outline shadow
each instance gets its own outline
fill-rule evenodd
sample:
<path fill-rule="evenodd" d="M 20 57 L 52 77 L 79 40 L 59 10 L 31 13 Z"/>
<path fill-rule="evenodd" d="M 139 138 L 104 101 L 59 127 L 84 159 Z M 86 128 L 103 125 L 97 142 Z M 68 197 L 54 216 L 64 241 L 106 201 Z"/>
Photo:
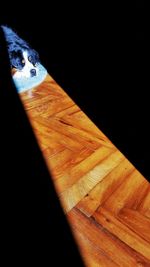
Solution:
<path fill-rule="evenodd" d="M 0 142 L 1 166 L 0 170 L 1 206 L 1 231 L 2 229 L 1 239 L 2 245 L 0 254 L 4 256 L 5 264 L 10 261 L 19 267 L 25 264 L 31 264 L 41 266 L 84 266 L 82 261 L 76 244 L 73 237 L 70 227 L 62 210 L 49 173 L 46 166 L 42 155 L 37 144 L 32 130 L 23 107 L 11 78 L 9 63 L 3 32 L 0 27 L 0 108 L 1 119 Z"/>

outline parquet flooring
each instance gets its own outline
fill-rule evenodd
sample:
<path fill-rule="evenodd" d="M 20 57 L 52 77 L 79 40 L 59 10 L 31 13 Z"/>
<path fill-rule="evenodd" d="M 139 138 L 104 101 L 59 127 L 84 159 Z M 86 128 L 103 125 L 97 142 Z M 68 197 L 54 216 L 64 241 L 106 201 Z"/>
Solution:
<path fill-rule="evenodd" d="M 72 229 L 86 266 L 88 267 L 109 266 L 133 267 L 150 266 L 150 185 L 147 181 L 101 131 L 93 123 L 52 78 L 48 75 L 42 84 L 32 89 L 20 94 L 21 99 L 25 108 L 48 167 L 52 175 L 53 180 L 57 193 Z"/>

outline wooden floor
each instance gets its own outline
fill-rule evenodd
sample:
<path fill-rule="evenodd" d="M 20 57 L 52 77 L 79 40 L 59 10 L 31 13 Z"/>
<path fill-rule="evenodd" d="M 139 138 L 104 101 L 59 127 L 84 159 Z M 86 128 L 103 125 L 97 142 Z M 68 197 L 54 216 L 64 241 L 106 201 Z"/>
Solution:
<path fill-rule="evenodd" d="M 22 100 L 36 135 L 37 139 L 46 161 L 48 167 L 52 174 L 54 183 L 63 208 L 70 223 L 72 228 L 86 266 L 91 267 L 105 266 L 109 267 L 122 266 L 120 267 L 150 266 L 150 184 L 116 148 L 108 139 L 90 120 L 56 83 L 52 78 L 48 75 L 43 83 L 37 87 L 20 94 Z"/>

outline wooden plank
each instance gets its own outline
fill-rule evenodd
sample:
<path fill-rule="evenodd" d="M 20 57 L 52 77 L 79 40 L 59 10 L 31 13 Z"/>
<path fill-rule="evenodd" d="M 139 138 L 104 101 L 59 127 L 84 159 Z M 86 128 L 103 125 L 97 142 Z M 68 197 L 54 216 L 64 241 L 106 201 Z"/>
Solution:
<path fill-rule="evenodd" d="M 148 241 L 150 244 L 150 219 L 147 218 L 138 212 L 138 211 L 125 208 L 123 208 L 119 213 L 117 217 L 118 217 L 121 222 L 126 225 L 133 231 L 143 238 L 144 239 Z M 150 245 L 149 246 L 150 248 Z"/>
<path fill-rule="evenodd" d="M 76 229 L 83 234 L 85 238 L 89 240 L 89 241 L 94 244 L 92 245 L 100 249 L 102 253 L 108 257 L 110 259 L 121 267 L 150 266 L 150 261 L 147 260 L 141 255 L 134 250 L 133 250 L 127 245 L 109 232 L 100 225 L 90 218 L 88 218 L 81 213 L 73 209 L 72 211 L 67 214 L 67 217 L 74 232 L 76 233 L 75 230 Z M 149 250 L 146 246 L 146 252 L 145 250 L 144 254 L 148 255 L 146 254 L 150 251 Z M 148 256 L 150 257 L 150 253 Z M 134 245 L 137 246 L 137 244 Z"/>
<path fill-rule="evenodd" d="M 58 112 L 54 115 L 56 118 L 63 118 L 63 117 L 68 115 L 68 113 L 71 117 L 74 113 L 79 112 L 80 112 L 80 108 L 76 105 L 75 104 L 70 107 L 68 107 L 68 108 Z M 48 119 L 52 118 L 50 117 L 52 116 L 48 116 Z"/>
<path fill-rule="evenodd" d="M 148 191 L 149 186 L 149 182 L 145 179 L 144 178 L 143 186 L 139 187 L 136 192 L 136 195 L 139 197 L 135 198 L 135 199 L 132 204 L 131 202 L 129 207 L 129 204 L 128 207 L 134 209 L 134 210 L 138 209 L 138 208 L 141 204 L 146 195 Z"/>
<path fill-rule="evenodd" d="M 58 189 L 59 192 L 61 193 L 66 190 L 74 184 L 83 176 L 90 171 L 98 164 L 102 161 L 112 153 L 112 150 L 109 149 L 105 147 L 100 147 L 100 148 L 90 155 L 82 160 L 79 164 L 76 164 L 63 175 L 62 176 L 61 178 L 56 181 L 56 185 Z M 78 154 L 77 157 L 78 159 Z"/>
<path fill-rule="evenodd" d="M 63 114 L 65 115 L 61 118 L 64 122 L 72 124 L 75 128 L 78 128 L 82 130 L 99 139 L 105 143 L 102 144 L 108 143 L 109 146 L 113 146 L 113 144 L 111 142 L 96 126 L 80 109 L 79 111 L 72 114 Z"/>
<path fill-rule="evenodd" d="M 43 133 L 38 132 L 40 131 L 34 130 L 37 140 L 40 146 L 44 146 L 44 149 L 45 148 L 43 152 L 44 152 L 44 155 L 48 158 L 49 158 L 65 149 L 65 147 L 61 144 L 54 140 L 55 139 L 50 137 L 52 136 L 48 136 Z"/>
<path fill-rule="evenodd" d="M 127 226 L 122 223 L 109 212 L 105 209 L 101 207 L 93 215 L 96 221 L 115 236 L 134 250 L 141 254 L 142 255 L 150 261 L 150 247 L 149 243 L 134 232 L 127 227 Z"/>
<path fill-rule="evenodd" d="M 103 147 L 92 153 L 90 153 L 89 156 L 85 157 L 78 163 L 77 163 L 79 160 L 78 155 L 79 157 L 79 152 L 76 158 L 75 165 L 74 162 L 71 168 L 71 165 L 67 168 L 65 172 L 60 175 L 59 179 L 56 180 L 56 184 L 55 184 L 58 190 L 59 194 L 67 190 L 72 186 L 79 181 L 81 177 L 82 177 L 92 170 L 95 166 L 97 164 L 98 164 L 111 154 L 109 150 L 107 148 Z"/>
<path fill-rule="evenodd" d="M 48 160 L 50 164 L 55 177 L 55 180 L 60 178 L 63 180 L 65 179 L 67 172 L 69 177 L 70 175 L 71 177 L 72 169 L 73 169 L 80 164 L 93 153 L 93 151 L 86 148 L 83 148 L 82 150 L 78 152 L 74 152 L 68 149 L 66 149 L 63 151 L 59 153 L 54 155 L 54 156 L 49 158 Z M 67 182 L 68 181 L 68 185 L 69 187 L 69 184 L 70 178 L 69 181 L 67 180 L 66 182 L 67 185 Z M 71 181 L 73 182 L 72 178 Z M 59 183 L 61 183 L 60 180 Z"/>
<path fill-rule="evenodd" d="M 119 164 L 101 181 L 90 191 L 88 195 L 87 195 L 77 204 L 77 208 L 81 210 L 85 215 L 89 217 L 95 212 L 98 207 L 104 203 L 117 188 L 121 185 L 125 178 L 126 177 L 134 170 L 134 167 L 127 159 L 123 158 L 123 159 L 120 164 Z"/>
<path fill-rule="evenodd" d="M 70 150 L 65 148 L 66 149 L 64 149 L 58 153 L 54 154 L 50 157 L 46 157 L 48 156 L 44 154 L 45 159 L 48 167 L 52 176 L 53 181 L 55 181 L 63 172 L 61 168 L 61 165 L 65 164 L 67 160 L 69 160 L 73 153 L 74 152 Z M 58 164 L 58 168 L 57 166 Z"/>
<path fill-rule="evenodd" d="M 122 208 L 126 207 L 131 208 L 134 203 L 139 196 L 140 189 L 143 187 L 147 188 L 147 182 L 141 174 L 135 169 L 130 175 L 126 177 L 124 181 L 117 189 L 107 200 L 104 204 L 104 207 L 109 210 L 112 214 L 117 214 Z"/>
<path fill-rule="evenodd" d="M 80 143 L 75 140 L 72 139 L 67 136 L 64 135 L 58 132 L 54 131 L 51 128 L 50 130 L 48 125 L 43 125 L 42 121 L 43 123 L 42 117 L 40 117 L 32 119 L 32 125 L 33 129 L 38 130 L 36 131 L 40 132 L 42 138 L 43 132 L 46 139 L 46 136 L 49 143 L 54 141 L 55 142 L 64 146 L 64 147 L 69 149 L 75 152 L 80 151 L 85 147 Z M 40 143 L 40 140 L 39 141 Z"/>
<path fill-rule="evenodd" d="M 49 119 L 43 118 L 42 123 L 50 126 L 49 127 L 49 128 L 55 131 L 62 133 L 67 136 L 80 142 L 85 146 L 90 149 L 95 150 L 102 145 L 112 148 L 113 147 L 111 143 L 108 143 L 104 141 L 93 136 L 87 132 L 84 131 L 78 128 L 73 127 L 73 125 L 71 124 L 67 124 L 60 119 L 54 118 Z"/>
<path fill-rule="evenodd" d="M 138 209 L 140 212 L 141 213 L 149 218 L 150 218 L 150 186 L 149 184 L 148 189 L 146 193 L 144 199 L 143 197 L 143 201 L 141 201 L 141 204 Z"/>
<path fill-rule="evenodd" d="M 37 116 L 43 115 L 41 116 L 46 117 L 51 116 L 60 111 L 72 106 L 73 104 L 73 103 L 70 99 L 62 97 L 62 98 L 53 99 L 48 101 L 48 102 L 41 104 L 40 105 L 32 108 L 25 109 L 27 110 L 30 117 L 33 118 Z"/>
<path fill-rule="evenodd" d="M 61 194 L 60 195 L 60 199 L 62 202 L 65 212 L 67 212 L 73 208 L 81 199 L 91 191 L 93 187 L 105 177 L 114 167 L 118 165 L 118 163 L 122 161 L 123 155 L 118 151 L 113 152 L 108 158 L 104 159 L 101 163 L 96 166 L 81 178 L 72 186 L 65 191 Z"/>
<path fill-rule="evenodd" d="M 65 149 L 63 150 L 57 154 L 52 157 L 48 158 L 47 157 L 47 162 L 49 165 L 53 174 L 54 178 L 54 180 L 56 180 L 64 174 L 63 167 L 64 165 L 65 167 L 66 162 L 68 162 L 73 155 L 74 152 L 68 149 Z"/>
<path fill-rule="evenodd" d="M 119 265 L 111 260 L 105 252 L 101 250 L 102 249 L 97 246 L 94 245 L 96 244 L 92 242 L 84 235 L 85 234 L 77 229 L 78 228 L 73 227 L 73 233 L 78 246 L 79 246 L 80 252 L 86 267 L 109 267 L 107 266 L 115 267 L 119 267 Z"/>
<path fill-rule="evenodd" d="M 55 92 L 54 94 L 54 91 L 52 95 L 52 93 L 47 94 L 49 95 L 46 94 L 46 95 L 42 97 L 38 94 L 35 92 L 33 93 L 32 91 L 32 97 L 29 99 L 31 100 L 25 101 L 24 102 L 25 107 L 28 111 L 28 109 L 32 109 L 42 105 L 48 103 L 50 104 L 52 101 L 57 99 L 57 100 L 62 98 L 64 97 L 60 94 Z"/>

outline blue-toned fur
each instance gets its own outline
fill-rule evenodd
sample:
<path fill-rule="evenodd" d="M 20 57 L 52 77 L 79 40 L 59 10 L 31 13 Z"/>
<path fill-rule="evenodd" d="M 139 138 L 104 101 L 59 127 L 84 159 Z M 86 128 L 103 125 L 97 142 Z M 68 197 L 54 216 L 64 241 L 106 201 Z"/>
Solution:
<path fill-rule="evenodd" d="M 18 36 L 12 29 L 6 26 L 3 25 L 1 26 L 4 32 L 7 44 L 7 45 L 9 56 L 11 66 L 13 69 L 13 67 L 19 70 L 22 70 L 25 64 L 23 60 L 23 51 L 27 51 L 28 53 L 28 59 L 35 67 L 36 63 L 39 63 L 39 56 L 37 52 L 29 46 L 29 44 Z"/>

